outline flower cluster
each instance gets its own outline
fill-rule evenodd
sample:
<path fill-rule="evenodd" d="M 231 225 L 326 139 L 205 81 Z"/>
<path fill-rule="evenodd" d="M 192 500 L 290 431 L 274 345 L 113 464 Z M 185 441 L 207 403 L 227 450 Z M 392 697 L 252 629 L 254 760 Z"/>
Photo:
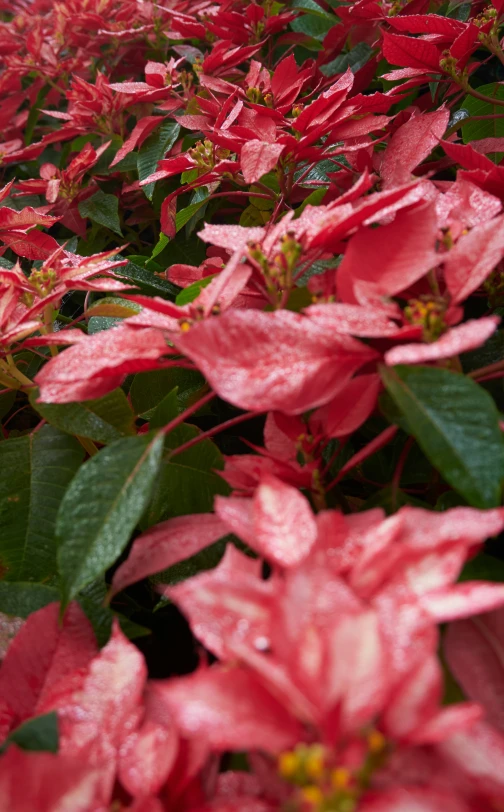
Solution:
<path fill-rule="evenodd" d="M 260 0 L 169 0 L 0 0 L 0 518 L 0 810 L 48 812 L 493 812 L 504 808 L 504 568 L 499 535 L 504 532 L 503 344 L 504 256 L 503 2 L 422 0 Z"/>

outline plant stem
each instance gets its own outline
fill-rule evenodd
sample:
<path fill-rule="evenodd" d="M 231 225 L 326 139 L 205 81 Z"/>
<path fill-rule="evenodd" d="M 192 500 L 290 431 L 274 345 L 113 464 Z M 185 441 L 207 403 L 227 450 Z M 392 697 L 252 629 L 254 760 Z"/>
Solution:
<path fill-rule="evenodd" d="M 224 430 L 254 417 L 259 416 L 262 412 L 247 412 L 229 420 L 211 429 L 204 432 L 171 451 L 169 456 L 170 458 L 181 453 L 205 439 L 211 437 Z"/>
<path fill-rule="evenodd" d="M 472 371 L 468 373 L 468 377 L 476 379 L 479 379 L 495 372 L 500 372 L 498 371 L 504 370 L 504 360 L 488 365 Z"/>
<path fill-rule="evenodd" d="M 391 501 L 393 511 L 397 510 L 397 495 L 400 484 L 400 481 L 406 460 L 411 449 L 415 441 L 415 437 L 411 436 L 406 441 L 400 455 L 396 466 L 391 484 Z"/>
<path fill-rule="evenodd" d="M 217 396 L 212 390 L 211 392 L 201 398 L 195 403 L 186 409 L 161 429 L 161 433 L 165 435 L 184 422 L 186 418 L 190 416 L 200 409 L 204 405 Z"/>
<path fill-rule="evenodd" d="M 76 435 L 76 438 L 85 450 L 89 454 L 90 458 L 98 453 L 98 449 L 91 439 Z"/>
<path fill-rule="evenodd" d="M 480 100 L 492 105 L 504 107 L 504 99 L 493 98 L 485 95 L 470 86 L 466 80 L 461 86 L 468 94 Z"/>
<path fill-rule="evenodd" d="M 8 366 L 6 367 L 2 364 L 4 366 L 4 370 L 12 377 L 14 378 L 24 386 L 34 387 L 33 382 L 18 369 L 10 352 L 6 357 Z"/>

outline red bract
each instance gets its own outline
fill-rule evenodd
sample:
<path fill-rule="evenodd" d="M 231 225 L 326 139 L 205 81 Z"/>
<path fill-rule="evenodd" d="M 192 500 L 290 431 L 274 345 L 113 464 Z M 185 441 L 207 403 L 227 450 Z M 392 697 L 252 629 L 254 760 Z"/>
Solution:
<path fill-rule="evenodd" d="M 216 321 L 212 320 L 196 325 L 188 332 L 176 339 L 176 345 L 203 371 L 218 394 L 238 406 L 259 411 L 271 408 L 295 414 L 326 402 L 339 391 L 357 370 L 376 356 L 374 352 L 347 336 L 331 335 L 311 324 L 305 317 L 283 311 L 269 314 L 243 311 L 227 313 Z M 274 352 L 270 355 L 266 347 L 274 346 Z"/>
<path fill-rule="evenodd" d="M 0 211 L 0 240 L 20 256 L 30 259 L 45 259 L 57 249 L 58 245 L 52 237 L 33 229 L 40 225 L 50 227 L 59 219 L 30 207 L 17 211 L 5 206 Z"/>
<path fill-rule="evenodd" d="M 85 342 L 85 347 L 78 345 L 67 350 L 67 354 L 58 356 L 37 375 L 36 382 L 40 389 L 40 400 L 57 403 L 71 402 L 77 399 L 90 399 L 98 397 L 112 390 L 121 383 L 127 373 L 158 368 L 161 357 L 168 351 L 161 333 L 153 329 L 137 332 L 125 326 L 104 335 L 98 335 Z"/>
<path fill-rule="evenodd" d="M 38 714 L 61 681 L 64 685 L 76 673 L 83 672 L 97 652 L 95 637 L 89 622 L 78 605 L 72 603 L 61 627 L 58 623 L 59 604 L 53 603 L 31 616 L 22 628 L 9 648 L 0 670 L 0 692 L 6 708 L 2 720 L 2 730 L 4 738 L 14 728 L 29 718 Z"/>
<path fill-rule="evenodd" d="M 167 590 L 192 620 L 194 633 L 223 660 L 239 657 L 246 666 L 229 671 L 214 667 L 193 677 L 158 688 L 185 732 L 208 737 L 214 749 L 242 748 L 246 737 L 251 748 L 278 754 L 281 748 L 266 727 L 278 711 L 266 710 L 272 700 L 263 695 L 264 685 L 294 717 L 319 729 L 317 749 L 307 731 L 302 737 L 306 746 L 280 757 L 279 770 L 285 779 L 318 786 L 319 798 L 334 799 L 347 789 L 366 806 L 367 787 L 361 787 L 355 769 L 363 762 L 372 773 L 371 793 L 387 795 L 388 787 L 405 782 L 414 798 L 416 780 L 401 772 L 401 760 L 411 758 L 414 745 L 437 749 L 452 778 L 462 768 L 464 787 L 459 793 L 449 781 L 444 784 L 453 800 L 479 796 L 483 788 L 470 766 L 465 771 L 459 755 L 465 730 L 472 729 L 482 711 L 471 705 L 440 709 L 441 674 L 434 656 L 437 635 L 432 622 L 484 608 L 489 604 L 475 597 L 486 589 L 494 606 L 502 603 L 504 596 L 501 585 L 463 585 L 468 602 L 460 603 L 461 588 L 450 586 L 472 546 L 504 526 L 502 510 L 480 514 L 466 509 L 448 511 L 441 521 L 422 510 L 405 509 L 386 521 L 375 510 L 347 522 L 338 514 L 328 512 L 319 515 L 317 544 L 301 564 L 263 583 L 235 551 L 214 571 Z M 248 717 L 245 698 L 253 692 L 258 707 L 264 704 L 264 716 Z M 480 730 L 482 754 L 492 739 L 502 752 L 504 744 L 494 732 Z M 371 734 L 367 745 L 359 737 L 363 725 L 378 722 L 379 733 Z M 342 783 L 329 787 L 330 767 L 341 769 Z M 443 780 L 438 782 L 431 767 L 421 774 L 434 787 L 443 788 Z M 302 759 L 317 756 L 317 771 L 312 773 Z M 286 722 L 282 728 L 287 740 L 296 735 Z M 393 755 L 387 750 L 389 738 L 400 748 Z M 305 545 L 300 531 L 296 547 L 300 556 Z M 502 796 L 503 789 L 497 780 L 493 789 Z M 440 611 L 431 616 L 436 600 Z M 373 753 L 382 755 L 374 762 Z"/>
<path fill-rule="evenodd" d="M 503 414 L 504 213 L 503 54 L 504 2 L 429 4 L 428 0 L 278 3 L 231 0 L 11 0 L 0 0 L 0 472 L 0 812 L 466 812 L 494 812 L 504 806 L 502 675 L 504 421 Z"/>

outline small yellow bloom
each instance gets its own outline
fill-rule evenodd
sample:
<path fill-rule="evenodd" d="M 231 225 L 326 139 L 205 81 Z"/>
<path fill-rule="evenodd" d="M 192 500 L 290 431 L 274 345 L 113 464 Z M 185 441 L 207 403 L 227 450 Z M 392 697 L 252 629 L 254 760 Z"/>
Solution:
<path fill-rule="evenodd" d="M 324 795 L 322 791 L 318 786 L 314 785 L 308 785 L 301 790 L 302 799 L 316 807 L 322 804 L 325 800 Z"/>
<path fill-rule="evenodd" d="M 350 782 L 351 778 L 350 771 L 346 768 L 342 767 L 338 767 L 331 771 L 331 780 L 332 786 L 336 789 L 343 789 L 347 788 Z"/>
<path fill-rule="evenodd" d="M 304 763 L 305 771 L 309 778 L 316 780 L 322 778 L 325 769 L 324 758 L 324 751 L 322 747 L 318 746 L 313 746 L 310 751 Z"/>
<path fill-rule="evenodd" d="M 369 748 L 372 753 L 379 753 L 384 749 L 386 745 L 386 741 L 384 736 L 377 730 L 373 730 L 368 736 L 367 740 Z"/>
<path fill-rule="evenodd" d="M 287 779 L 293 777 L 298 770 L 300 765 L 300 760 L 298 755 L 292 751 L 286 751 L 278 756 L 278 770 L 281 776 Z"/>

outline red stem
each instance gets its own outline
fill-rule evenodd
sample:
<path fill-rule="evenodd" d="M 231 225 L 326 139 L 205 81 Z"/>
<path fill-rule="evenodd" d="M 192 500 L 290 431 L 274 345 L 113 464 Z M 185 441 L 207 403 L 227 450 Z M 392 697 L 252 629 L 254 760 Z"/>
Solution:
<path fill-rule="evenodd" d="M 165 435 L 167 434 L 179 425 L 184 422 L 186 418 L 190 416 L 211 400 L 216 397 L 216 393 L 212 391 L 198 400 L 196 403 L 186 409 L 180 414 L 161 429 L 161 433 Z"/>
<path fill-rule="evenodd" d="M 246 412 L 215 427 L 202 433 L 171 451 L 169 456 L 170 458 L 181 453 L 205 439 L 211 437 L 224 430 L 261 414 L 263 412 Z"/>
<path fill-rule="evenodd" d="M 393 510 L 397 509 L 396 508 L 397 495 L 404 466 L 409 453 L 415 441 L 414 437 L 410 436 L 406 441 L 399 457 L 394 473 L 391 485 L 391 501 Z"/>

